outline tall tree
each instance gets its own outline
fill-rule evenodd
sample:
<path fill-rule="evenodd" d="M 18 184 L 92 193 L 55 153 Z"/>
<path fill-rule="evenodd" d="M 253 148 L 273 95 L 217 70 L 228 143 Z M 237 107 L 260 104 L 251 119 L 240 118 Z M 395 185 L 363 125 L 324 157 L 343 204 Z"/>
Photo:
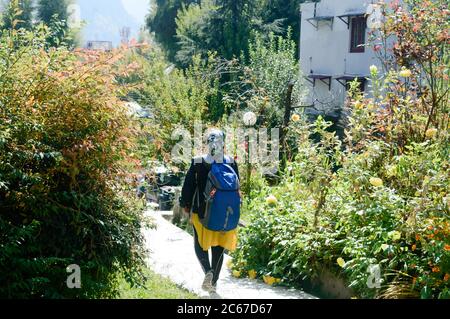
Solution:
<path fill-rule="evenodd" d="M 281 20 L 275 16 L 270 22 L 266 19 L 263 11 L 268 8 L 267 0 L 156 0 L 157 9 L 148 20 L 148 24 L 151 30 L 155 32 L 156 39 L 168 53 L 169 60 L 175 61 L 182 66 L 189 65 L 194 54 L 200 54 L 205 56 L 208 51 L 215 51 L 222 57 L 228 59 L 239 56 L 243 53 L 247 55 L 249 41 L 252 37 L 253 31 L 259 31 L 264 37 L 272 32 L 276 34 L 282 33 Z"/>
<path fill-rule="evenodd" d="M 255 17 L 257 0 L 216 0 L 217 9 L 214 13 L 210 24 L 211 34 L 214 35 L 213 39 L 215 39 L 214 47 L 218 48 L 219 53 L 224 57 L 230 59 L 234 56 L 238 57 L 242 51 L 246 52 L 248 47 L 248 41 L 250 37 L 250 32 L 252 28 L 252 22 L 254 15 Z"/>
<path fill-rule="evenodd" d="M 179 9 L 181 9 L 183 5 L 187 5 L 191 3 L 200 3 L 200 0 L 155 0 L 156 4 L 156 9 L 147 19 L 147 25 L 152 32 L 155 32 L 156 39 L 168 53 L 169 59 L 174 60 L 177 51 L 176 28 L 176 19 Z"/>
<path fill-rule="evenodd" d="M 217 8 L 214 4 L 214 0 L 204 0 L 199 4 L 193 3 L 188 6 L 184 5 L 182 7 L 178 13 L 176 20 L 177 27 L 176 31 L 176 35 L 178 42 L 178 47 L 175 58 L 177 63 L 182 67 L 186 67 L 191 63 L 194 56 L 198 54 L 204 57 L 206 57 L 209 50 L 212 50 L 211 45 L 211 40 L 215 35 L 210 34 L 208 28 L 213 12 Z"/>
<path fill-rule="evenodd" d="M 67 40 L 69 41 L 65 41 L 71 43 L 70 39 L 68 40 L 69 29 L 68 20 L 68 7 L 70 0 L 38 0 L 37 15 L 39 20 L 50 28 L 52 33 L 51 37 L 47 40 L 50 46 L 55 46 L 59 45 L 62 41 Z"/>
<path fill-rule="evenodd" d="M 271 32 L 277 34 L 281 33 L 280 21 L 276 20 L 269 23 L 263 22 L 261 11 L 264 1 L 260 0 L 231 1 L 229 0 L 202 0 L 200 4 L 193 3 L 188 6 L 183 5 L 179 11 L 176 19 L 177 27 L 178 50 L 176 56 L 177 62 L 184 66 L 192 61 L 193 55 L 198 54 L 206 56 L 208 51 L 215 51 L 222 57 L 229 59 L 233 57 L 238 57 L 243 53 L 247 53 L 249 40 L 252 36 L 253 31 L 258 31 L 263 36 L 268 36 Z"/>
<path fill-rule="evenodd" d="M 18 29 L 23 28 L 28 30 L 33 27 L 33 13 L 34 9 L 33 4 L 33 0 L 11 0 L 5 4 L 6 9 L 3 15 L 3 22 L 2 29 Z"/>
<path fill-rule="evenodd" d="M 38 17 L 40 21 L 46 23 L 44 24 L 50 25 L 55 18 L 59 20 L 68 21 L 68 8 L 69 0 L 38 0 L 38 8 L 37 6 L 38 13 Z"/>
<path fill-rule="evenodd" d="M 274 21 L 278 19 L 282 19 L 282 26 L 285 31 L 290 27 L 292 31 L 292 35 L 293 39 L 297 45 L 297 52 L 299 47 L 300 35 L 300 23 L 301 25 L 300 16 L 300 5 L 306 1 L 304 0 L 265 0 L 264 10 L 262 10 L 263 18 L 263 22 L 268 23 Z"/>

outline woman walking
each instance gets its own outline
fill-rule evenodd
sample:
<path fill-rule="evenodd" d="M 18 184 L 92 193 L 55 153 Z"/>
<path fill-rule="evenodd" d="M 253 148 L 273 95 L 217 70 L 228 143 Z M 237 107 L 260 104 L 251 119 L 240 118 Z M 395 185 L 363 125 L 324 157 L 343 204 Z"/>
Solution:
<path fill-rule="evenodd" d="M 221 211 L 221 207 L 213 206 L 212 211 L 208 206 L 207 202 L 218 189 L 211 189 L 211 179 L 216 179 L 210 175 L 212 165 L 227 165 L 228 173 L 227 178 L 233 179 L 233 172 L 237 180 L 237 185 L 239 185 L 239 176 L 238 167 L 233 159 L 224 155 L 225 149 L 225 135 L 221 130 L 213 129 L 207 136 L 208 154 L 198 158 L 193 159 L 185 179 L 180 199 L 180 207 L 183 207 L 185 212 L 190 214 L 190 219 L 194 229 L 194 240 L 195 252 L 205 275 L 202 288 L 211 293 L 216 291 L 217 284 L 222 267 L 225 250 L 230 251 L 235 251 L 237 244 L 237 229 L 217 231 L 209 229 L 204 225 L 208 223 L 205 221 L 206 215 L 214 215 L 214 210 Z M 230 211 L 233 216 L 233 209 L 229 207 L 224 210 Z M 210 249 L 212 253 L 212 258 L 210 262 L 209 253 Z M 238 212 L 235 212 L 234 217 L 238 219 Z M 225 224 L 229 221 L 228 212 Z M 240 193 L 238 188 L 229 192 L 236 191 Z M 234 211 L 240 211 L 235 206 Z"/>

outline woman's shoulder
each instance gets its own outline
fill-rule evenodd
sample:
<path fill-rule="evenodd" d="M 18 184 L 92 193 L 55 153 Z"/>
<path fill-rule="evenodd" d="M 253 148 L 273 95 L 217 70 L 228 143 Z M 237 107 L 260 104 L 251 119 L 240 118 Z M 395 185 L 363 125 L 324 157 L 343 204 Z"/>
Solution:
<path fill-rule="evenodd" d="M 214 159 L 211 159 L 207 156 L 209 155 L 201 155 L 203 156 L 198 156 L 193 158 L 191 164 L 194 165 L 209 166 L 214 163 Z M 224 157 L 224 163 L 231 165 L 236 165 L 238 164 L 236 158 L 232 156 L 226 155 Z"/>
<path fill-rule="evenodd" d="M 226 156 L 227 160 L 227 161 L 229 164 L 237 166 L 238 164 L 236 157 L 230 156 Z"/>

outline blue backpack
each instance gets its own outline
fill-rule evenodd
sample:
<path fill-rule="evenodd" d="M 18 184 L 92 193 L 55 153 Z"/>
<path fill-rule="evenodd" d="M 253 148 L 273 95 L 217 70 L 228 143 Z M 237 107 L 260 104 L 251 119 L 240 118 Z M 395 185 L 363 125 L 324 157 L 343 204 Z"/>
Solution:
<path fill-rule="evenodd" d="M 200 220 L 204 227 L 210 230 L 215 231 L 225 232 L 233 230 L 237 228 L 240 220 L 241 196 L 240 198 L 240 182 L 237 174 L 230 164 L 232 160 L 226 156 L 223 163 L 212 163 L 208 178 L 204 192 L 205 206 L 204 218 Z"/>

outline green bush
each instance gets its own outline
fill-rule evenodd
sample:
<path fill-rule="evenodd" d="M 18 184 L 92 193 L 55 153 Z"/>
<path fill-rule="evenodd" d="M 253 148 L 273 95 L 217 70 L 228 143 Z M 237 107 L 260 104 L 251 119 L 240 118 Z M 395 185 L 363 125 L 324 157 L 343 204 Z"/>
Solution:
<path fill-rule="evenodd" d="M 0 39 L 0 298 L 80 298 L 114 296 L 117 292 L 116 272 L 124 271 L 130 283 L 139 279 L 139 269 L 142 264 L 141 210 L 131 198 L 127 171 L 132 171 L 135 161 L 129 154 L 133 151 L 136 132 L 124 106 L 115 96 L 119 89 L 115 81 L 116 70 L 115 63 L 122 53 L 71 52 L 64 48 L 45 50 L 46 34 L 12 30 L 2 32 Z M 82 289 L 68 289 L 66 267 L 77 263 L 81 268 Z"/>
<path fill-rule="evenodd" d="M 239 247 L 234 255 L 234 269 L 246 274 L 253 270 L 260 276 L 269 276 L 280 279 L 284 284 L 296 287 L 317 282 L 317 278 L 324 269 L 330 270 L 337 276 L 343 276 L 356 296 L 366 298 L 380 297 L 387 298 L 448 298 L 450 285 L 450 255 L 448 149 L 441 147 L 449 141 L 428 141 L 424 143 L 412 143 L 402 155 L 390 156 L 390 146 L 378 141 L 369 142 L 358 152 L 341 151 L 337 148 L 325 147 L 327 139 L 322 137 L 322 143 L 318 145 L 299 133 L 299 152 L 295 162 L 289 163 L 281 185 L 274 187 L 265 187 L 243 208 L 251 221 L 248 227 L 241 230 Z M 368 284 L 371 265 L 378 265 L 381 270 L 379 290 Z M 340 162 L 342 166 L 335 174 L 329 161 Z M 311 133 L 317 132 L 322 123 L 317 123 Z M 302 133 L 309 130 L 305 127 L 301 127 Z M 330 133 L 320 130 L 322 136 Z"/>
<path fill-rule="evenodd" d="M 258 126 L 264 127 L 280 127 L 283 123 L 288 86 L 290 82 L 294 83 L 292 98 L 292 105 L 300 104 L 306 92 L 302 75 L 299 69 L 295 43 L 291 38 L 292 34 L 290 28 L 285 36 L 277 36 L 273 33 L 269 33 L 266 37 L 263 33 L 254 32 L 253 38 L 249 43 L 249 50 L 248 57 L 242 56 L 239 63 L 230 63 L 228 71 L 231 75 L 231 81 L 225 86 L 226 90 L 224 101 L 228 109 L 239 112 L 253 111 L 258 117 Z"/>

